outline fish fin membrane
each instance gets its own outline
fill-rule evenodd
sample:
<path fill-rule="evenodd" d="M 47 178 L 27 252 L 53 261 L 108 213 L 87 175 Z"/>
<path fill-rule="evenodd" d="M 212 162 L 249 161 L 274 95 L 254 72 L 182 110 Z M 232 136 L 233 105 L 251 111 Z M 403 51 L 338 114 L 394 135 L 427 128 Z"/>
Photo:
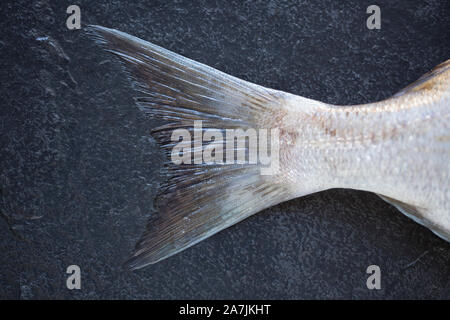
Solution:
<path fill-rule="evenodd" d="M 120 31 L 99 26 L 90 26 L 86 30 L 96 42 L 115 55 L 122 61 L 125 71 L 129 77 L 134 88 L 139 94 L 135 99 L 138 107 L 155 118 L 181 123 L 194 120 L 204 120 L 203 125 L 220 125 L 227 128 L 254 126 L 256 122 L 263 126 L 264 118 L 270 119 L 270 113 L 275 114 L 285 97 L 293 95 L 287 93 L 263 87 L 226 74 L 220 71 Z"/>
<path fill-rule="evenodd" d="M 202 120 L 202 130 L 216 129 L 223 132 L 227 129 L 236 128 L 270 128 L 279 108 L 288 94 L 266 88 L 241 80 L 209 67 L 122 32 L 98 26 L 90 26 L 89 32 L 106 50 L 116 55 L 122 62 L 126 71 L 139 95 L 135 99 L 140 109 L 154 117 L 170 122 L 153 130 L 152 134 L 165 152 L 167 159 L 163 169 L 166 176 L 166 182 L 160 189 L 155 200 L 158 215 L 150 220 L 146 230 L 136 247 L 134 254 L 128 262 L 129 268 L 138 269 L 169 257 L 266 208 L 288 199 L 289 190 L 286 184 L 269 176 L 261 175 L 260 164 L 240 164 L 236 163 L 222 164 L 182 164 L 176 165 L 169 159 L 175 143 L 171 140 L 172 130 L 183 128 L 192 132 L 194 120 Z M 248 145 L 245 145 L 246 151 L 248 156 Z M 195 134 L 192 143 L 196 142 Z"/>
<path fill-rule="evenodd" d="M 422 212 L 427 209 L 425 209 L 414 206 L 400 201 L 380 194 L 377 195 L 398 209 L 402 213 L 409 218 L 418 223 L 426 227 L 438 236 L 443 239 L 450 242 L 450 234 L 439 228 L 439 226 L 435 225 L 424 219 L 420 218 L 422 216 Z"/>
<path fill-rule="evenodd" d="M 416 222 L 420 224 L 425 225 L 425 220 L 421 219 L 420 216 L 420 208 L 413 206 L 395 199 L 379 194 L 378 195 L 378 196 L 395 207 L 402 213 Z"/>
<path fill-rule="evenodd" d="M 435 86 L 435 85 L 439 85 L 439 81 L 436 81 L 438 77 L 439 77 L 444 73 L 450 72 L 450 59 L 442 63 L 441 63 L 412 83 L 395 94 L 394 97 L 399 96 L 406 94 L 420 91 L 429 89 Z"/>

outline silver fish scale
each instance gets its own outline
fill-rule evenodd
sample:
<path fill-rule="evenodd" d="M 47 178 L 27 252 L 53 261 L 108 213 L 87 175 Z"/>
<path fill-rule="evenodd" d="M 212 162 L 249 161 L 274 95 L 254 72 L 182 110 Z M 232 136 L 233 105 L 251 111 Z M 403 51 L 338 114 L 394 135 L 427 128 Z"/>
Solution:
<path fill-rule="evenodd" d="M 305 98 L 291 96 L 288 109 L 290 113 L 284 126 L 296 133 L 296 142 L 289 146 L 285 144 L 281 163 L 285 177 L 290 181 L 292 190 L 295 197 L 330 188 L 350 188 L 373 192 L 409 205 L 416 210 L 414 218 L 434 231 L 447 240 L 450 238 L 450 131 L 450 70 L 446 70 L 395 97 L 380 102 L 354 106 L 335 106 L 309 100 L 305 108 Z M 404 214 L 412 214 L 403 207 L 399 207 Z"/>

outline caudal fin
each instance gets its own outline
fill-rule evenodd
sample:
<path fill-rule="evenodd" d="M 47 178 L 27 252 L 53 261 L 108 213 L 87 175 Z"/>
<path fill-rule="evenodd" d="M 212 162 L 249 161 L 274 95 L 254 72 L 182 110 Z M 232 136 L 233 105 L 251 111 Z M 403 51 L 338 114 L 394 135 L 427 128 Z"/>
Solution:
<path fill-rule="evenodd" d="M 98 26 L 90 26 L 90 32 L 98 43 L 121 60 L 138 93 L 135 99 L 140 109 L 154 117 L 166 120 L 170 123 L 153 130 L 152 134 L 167 154 L 167 161 L 165 165 L 167 181 L 158 194 L 155 201 L 159 215 L 150 221 L 129 262 L 131 268 L 136 269 L 155 263 L 179 252 L 259 211 L 289 198 L 288 186 L 280 179 L 262 175 L 260 163 L 190 163 L 174 164 L 170 158 L 174 147 L 178 142 L 171 141 L 175 129 L 185 129 L 189 134 L 193 132 L 194 121 L 202 121 L 202 132 L 210 131 L 226 133 L 227 129 L 273 128 L 286 98 L 288 94 L 266 88 L 241 80 L 209 67 L 122 32 Z M 202 142 L 193 134 L 189 145 Z M 249 144 L 240 145 L 249 155 Z M 240 148 L 233 143 L 233 151 Z"/>

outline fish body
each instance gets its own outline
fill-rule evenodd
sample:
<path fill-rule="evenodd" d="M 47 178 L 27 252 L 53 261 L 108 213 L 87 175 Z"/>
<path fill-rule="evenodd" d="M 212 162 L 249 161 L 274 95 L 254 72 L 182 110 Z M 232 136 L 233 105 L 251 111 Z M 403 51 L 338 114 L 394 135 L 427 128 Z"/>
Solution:
<path fill-rule="evenodd" d="M 287 153 L 280 157 L 285 161 L 281 166 L 285 179 L 292 184 L 292 191 L 295 197 L 330 188 L 348 188 L 368 191 L 376 193 L 415 220 L 426 226 L 443 238 L 450 242 L 450 60 L 421 79 L 414 87 L 408 88 L 391 98 L 379 102 L 353 106 L 336 106 L 312 101 L 308 103 L 311 107 L 306 108 L 303 98 L 292 96 L 287 103 L 292 105 L 285 117 L 281 121 L 293 134 L 294 140 L 280 147 L 280 152 Z"/>
<path fill-rule="evenodd" d="M 121 61 L 137 92 L 135 98 L 137 106 L 150 116 L 168 121 L 166 125 L 153 129 L 152 134 L 167 155 L 165 166 L 166 183 L 162 186 L 155 200 L 159 215 L 149 223 L 128 264 L 132 268 L 137 269 L 169 257 L 264 209 L 290 199 L 332 188 L 348 188 L 374 192 L 413 219 L 427 227 L 445 240 L 450 241 L 450 60 L 441 64 L 414 83 L 388 99 L 374 103 L 350 106 L 337 106 L 256 85 L 234 77 L 117 30 L 92 25 L 89 30 L 95 40 Z M 204 151 L 201 139 L 209 132 L 215 132 L 214 143 L 219 144 L 216 135 L 238 129 L 243 130 L 272 130 L 270 136 L 277 137 L 270 153 L 277 151 L 277 169 L 271 174 L 261 174 L 264 166 L 261 162 L 251 163 L 175 163 L 170 160 L 175 147 L 195 145 L 191 150 Z M 173 139 L 176 129 L 193 135 L 186 141 Z M 231 144 L 231 151 L 245 150 L 248 156 L 251 152 L 249 144 Z M 201 122 L 203 127 L 200 135 L 196 134 L 195 124 Z"/>

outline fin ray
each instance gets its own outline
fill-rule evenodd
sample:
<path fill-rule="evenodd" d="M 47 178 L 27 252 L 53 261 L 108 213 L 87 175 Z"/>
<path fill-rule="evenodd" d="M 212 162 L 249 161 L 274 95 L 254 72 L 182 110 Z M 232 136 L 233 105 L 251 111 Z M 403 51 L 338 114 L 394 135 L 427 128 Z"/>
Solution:
<path fill-rule="evenodd" d="M 167 157 L 164 170 L 167 180 L 160 190 L 155 200 L 158 216 L 150 221 L 128 264 L 131 268 L 136 269 L 159 261 L 177 253 L 263 209 L 288 199 L 289 195 L 288 187 L 283 183 L 270 177 L 261 175 L 259 164 L 188 164 L 174 165 L 169 159 L 174 143 L 170 138 L 174 129 L 183 128 L 192 130 L 194 120 L 202 120 L 203 129 L 216 129 L 222 131 L 231 128 L 270 128 L 271 121 L 282 106 L 286 94 L 244 81 L 119 31 L 97 26 L 91 26 L 90 31 L 94 38 L 110 52 L 119 58 L 139 94 L 135 99 L 138 106 L 144 111 L 153 116 L 170 122 L 153 130 L 152 134 L 165 152 Z"/>

